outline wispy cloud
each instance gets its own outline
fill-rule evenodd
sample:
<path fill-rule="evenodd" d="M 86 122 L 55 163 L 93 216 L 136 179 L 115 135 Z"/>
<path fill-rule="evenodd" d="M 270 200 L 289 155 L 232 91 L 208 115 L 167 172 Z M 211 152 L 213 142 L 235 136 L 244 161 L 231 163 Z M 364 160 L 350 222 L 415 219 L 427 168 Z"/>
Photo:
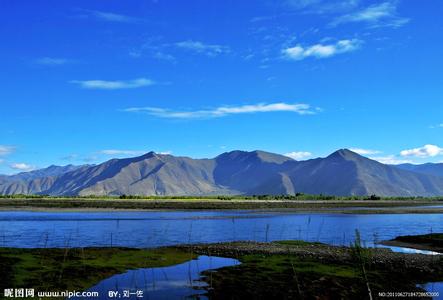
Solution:
<path fill-rule="evenodd" d="M 172 155 L 173 152 L 169 150 L 167 151 L 162 151 L 158 152 L 158 154 L 165 155 Z"/>
<path fill-rule="evenodd" d="M 99 161 L 99 157 L 95 155 L 91 155 L 89 156 L 84 157 L 83 156 L 82 161 L 89 164 L 90 163 L 94 163 L 98 161 Z"/>
<path fill-rule="evenodd" d="M 109 155 L 127 155 L 132 156 L 141 155 L 147 152 L 148 151 L 134 150 L 128 150 L 110 149 L 105 149 L 107 150 L 103 150 L 99 151 L 100 154 Z"/>
<path fill-rule="evenodd" d="M 372 27 L 400 27 L 404 25 L 409 22 L 409 19 L 400 17 L 397 14 L 397 1 L 388 1 L 386 2 L 378 3 L 352 13 L 341 16 L 335 19 L 330 25 L 334 26 L 345 23 L 350 23 L 363 22 L 368 24 Z"/>
<path fill-rule="evenodd" d="M 168 43 L 164 41 L 164 37 L 160 36 L 152 36 L 145 39 L 142 44 L 133 48 L 129 51 L 129 55 L 134 58 L 139 58 L 147 54 L 150 57 L 159 60 L 174 62 L 176 61 L 176 57 L 172 54 L 169 53 L 170 49 L 178 47 L 173 43 Z"/>
<path fill-rule="evenodd" d="M 363 155 L 372 155 L 381 153 L 381 151 L 369 149 L 357 148 L 350 148 L 350 150 L 358 154 Z"/>
<path fill-rule="evenodd" d="M 322 0 L 286 0 L 286 3 L 287 5 L 297 9 L 301 9 L 315 5 L 321 4 Z"/>
<path fill-rule="evenodd" d="M 320 109 L 313 109 L 309 104 L 290 104 L 279 102 L 281 103 L 273 103 L 269 104 L 261 103 L 252 105 L 232 106 L 224 106 L 213 109 L 203 110 L 180 111 L 154 107 L 135 107 L 124 109 L 125 112 L 144 113 L 161 118 L 184 119 L 199 119 L 223 117 L 231 115 L 246 114 L 272 112 L 293 112 L 301 115 L 310 114 L 314 114 Z"/>
<path fill-rule="evenodd" d="M 302 160 L 308 158 L 312 156 L 312 154 L 311 152 L 301 151 L 298 152 L 297 151 L 286 153 L 283 155 L 291 158 L 295 160 Z"/>
<path fill-rule="evenodd" d="M 58 66 L 67 64 L 71 62 L 72 61 L 64 58 L 46 57 L 41 57 L 43 58 L 39 58 L 34 61 L 37 64 L 41 65 L 54 66 Z"/>
<path fill-rule="evenodd" d="M 10 154 L 15 151 L 16 148 L 14 146 L 0 145 L 0 156 L 2 156 Z"/>
<path fill-rule="evenodd" d="M 203 54 L 209 56 L 216 56 L 222 54 L 228 53 L 230 52 L 230 48 L 226 46 L 214 44 L 207 44 L 199 41 L 188 40 L 175 43 L 176 47 L 191 51 L 199 54 Z"/>
<path fill-rule="evenodd" d="M 427 144 L 422 147 L 404 150 L 400 152 L 401 155 L 406 157 L 407 156 L 419 157 L 421 158 L 434 157 L 439 155 L 443 155 L 443 148 L 440 147 L 435 145 Z"/>
<path fill-rule="evenodd" d="M 398 156 L 392 155 L 388 155 L 386 156 L 381 156 L 369 157 L 369 158 L 377 161 L 384 164 L 395 165 L 407 163 L 413 163 L 413 161 L 397 157 Z"/>
<path fill-rule="evenodd" d="M 23 163 L 14 163 L 10 165 L 10 168 L 21 171 L 26 172 L 31 171 L 35 169 L 35 167 L 29 164 Z"/>
<path fill-rule="evenodd" d="M 299 44 L 293 47 L 290 47 L 282 50 L 283 55 L 288 59 L 293 60 L 302 60 L 309 57 L 322 58 L 326 58 L 331 57 L 336 55 L 354 51 L 360 48 L 362 41 L 358 39 L 346 39 L 344 40 L 340 40 L 333 44 L 316 44 L 309 46 L 305 47 Z"/>
<path fill-rule="evenodd" d="M 153 53 L 152 57 L 156 59 L 161 60 L 172 62 L 175 62 L 176 60 L 176 59 L 173 55 L 159 51 L 158 51 L 154 53 Z"/>
<path fill-rule="evenodd" d="M 443 123 L 442 123 L 435 125 L 431 125 L 430 128 L 432 129 L 439 128 L 443 128 Z"/>
<path fill-rule="evenodd" d="M 84 80 L 86 81 L 74 80 L 70 81 L 70 83 L 77 84 L 81 87 L 87 89 L 102 89 L 107 90 L 126 89 L 130 89 L 137 88 L 154 85 L 156 82 L 150 79 L 144 78 L 137 78 L 139 79 L 127 80 L 118 80 L 114 81 L 100 80 Z"/>
<path fill-rule="evenodd" d="M 77 154 L 71 154 L 61 157 L 61 159 L 69 161 L 75 160 L 80 156 Z"/>
<path fill-rule="evenodd" d="M 412 163 L 412 161 L 395 155 L 379 155 L 383 152 L 382 151 L 370 149 L 358 148 L 350 148 L 350 150 L 356 153 L 367 157 L 370 159 L 375 160 L 379 162 L 384 164 L 395 165 L 407 163 Z"/>
<path fill-rule="evenodd" d="M 80 11 L 84 13 L 79 17 L 89 17 L 94 18 L 98 20 L 110 22 L 129 23 L 135 23 L 140 22 L 143 20 L 141 19 L 129 16 L 123 14 L 119 14 L 112 12 L 93 10 L 81 9 Z"/>
<path fill-rule="evenodd" d="M 306 13 L 317 14 L 336 13 L 343 12 L 353 9 L 359 5 L 360 0 L 286 0 L 285 2 L 286 6 L 298 10 L 302 10 Z"/>
<path fill-rule="evenodd" d="M 165 42 L 163 37 L 159 36 L 156 37 L 152 37 L 146 40 L 140 47 L 132 49 L 128 54 L 136 59 L 146 54 L 150 57 L 159 60 L 172 62 L 176 62 L 178 56 L 184 52 L 188 55 L 189 53 L 199 55 L 204 55 L 210 57 L 215 57 L 221 55 L 230 53 L 231 51 L 230 47 L 218 44 L 211 44 L 200 41 L 192 40 L 186 40 L 175 42 Z"/>

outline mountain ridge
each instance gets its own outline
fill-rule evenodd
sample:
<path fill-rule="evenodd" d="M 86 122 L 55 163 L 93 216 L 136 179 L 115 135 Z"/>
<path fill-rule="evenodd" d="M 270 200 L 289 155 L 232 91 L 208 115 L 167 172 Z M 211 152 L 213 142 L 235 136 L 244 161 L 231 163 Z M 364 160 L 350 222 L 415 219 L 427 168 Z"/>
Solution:
<path fill-rule="evenodd" d="M 394 165 L 398 168 L 415 172 L 443 177 L 443 163 L 426 163 L 424 164 L 406 164 Z"/>
<path fill-rule="evenodd" d="M 177 195 L 198 196 L 224 194 L 241 194 L 245 195 L 262 194 L 276 195 L 301 193 L 314 194 L 324 194 L 342 196 L 358 195 L 401 196 L 443 196 L 443 177 L 404 169 L 408 167 L 386 165 L 360 155 L 347 149 L 340 149 L 325 157 L 300 161 L 278 154 L 259 150 L 245 151 L 236 150 L 223 153 L 213 158 L 196 159 L 156 153 L 152 151 L 137 157 L 116 159 L 111 159 L 100 164 L 77 166 L 68 165 L 63 167 L 53 166 L 43 169 L 11 176 L 0 176 L 0 194 L 38 194 L 79 196 L 92 195 Z"/>

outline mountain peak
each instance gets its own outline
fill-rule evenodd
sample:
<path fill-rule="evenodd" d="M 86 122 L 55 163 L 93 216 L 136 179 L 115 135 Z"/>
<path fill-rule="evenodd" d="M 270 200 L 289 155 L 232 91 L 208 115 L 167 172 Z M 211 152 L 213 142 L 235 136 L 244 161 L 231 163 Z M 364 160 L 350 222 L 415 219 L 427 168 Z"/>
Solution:
<path fill-rule="evenodd" d="M 292 159 L 285 156 L 273 153 L 263 151 L 259 150 L 256 150 L 251 153 L 253 153 L 261 160 L 265 162 L 277 163 L 279 164 L 283 163 L 287 161 L 291 161 Z"/>
<path fill-rule="evenodd" d="M 150 151 L 140 156 L 142 158 L 147 159 L 153 157 L 157 155 L 154 151 Z"/>
<path fill-rule="evenodd" d="M 348 160 L 353 159 L 357 159 L 362 157 L 361 155 L 348 149 L 344 148 L 345 149 L 340 149 L 334 152 L 327 157 L 328 158 L 343 158 Z"/>
<path fill-rule="evenodd" d="M 253 159 L 259 160 L 263 162 L 274 163 L 280 164 L 286 161 L 290 161 L 291 159 L 285 156 L 281 155 L 260 150 L 247 151 L 233 150 L 235 151 L 226 152 L 216 157 L 219 159 L 242 160 L 255 160 Z"/>

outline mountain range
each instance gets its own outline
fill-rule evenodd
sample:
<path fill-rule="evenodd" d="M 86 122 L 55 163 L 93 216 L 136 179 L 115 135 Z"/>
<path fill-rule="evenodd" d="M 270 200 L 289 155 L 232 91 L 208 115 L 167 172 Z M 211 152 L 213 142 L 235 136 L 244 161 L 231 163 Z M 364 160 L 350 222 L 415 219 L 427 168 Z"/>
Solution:
<path fill-rule="evenodd" d="M 257 195 L 265 194 L 276 195 L 301 193 L 346 196 L 355 195 L 404 196 L 443 196 L 443 164 L 405 165 L 386 165 L 358 154 L 346 149 L 341 149 L 324 158 L 319 158 L 302 161 L 297 161 L 282 155 L 261 151 L 235 151 L 224 153 L 212 159 L 194 159 L 150 152 L 138 157 L 119 159 L 113 159 L 97 165 L 65 166 L 51 166 L 44 169 L 8 176 L 4 175 L 0 176 L 0 194 L 33 194 L 81 196 L 88 195 Z"/>
<path fill-rule="evenodd" d="M 426 164 L 421 164 L 417 165 L 413 164 L 404 164 L 396 165 L 396 166 L 405 170 L 412 171 L 420 173 L 433 175 L 443 177 L 443 163 L 424 163 Z"/>

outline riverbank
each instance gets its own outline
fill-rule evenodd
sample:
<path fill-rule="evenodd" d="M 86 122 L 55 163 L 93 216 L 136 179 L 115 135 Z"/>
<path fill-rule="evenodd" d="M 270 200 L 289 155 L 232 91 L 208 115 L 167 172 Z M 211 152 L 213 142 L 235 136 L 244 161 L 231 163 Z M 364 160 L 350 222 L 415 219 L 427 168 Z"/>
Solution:
<path fill-rule="evenodd" d="M 197 245 L 185 245 L 178 248 L 195 253 L 235 258 L 243 263 L 239 265 L 220 269 L 215 272 L 205 272 L 207 282 L 211 284 L 209 295 L 211 299 L 245 299 L 249 298 L 262 299 L 297 299 L 301 298 L 314 299 L 368 299 L 368 285 L 374 299 L 385 293 L 407 292 L 415 293 L 421 297 L 407 297 L 413 299 L 426 299 L 417 284 L 443 280 L 443 259 L 439 256 L 431 256 L 419 254 L 413 254 L 395 253 L 387 249 L 366 249 L 355 247 L 337 247 L 316 243 L 309 243 L 297 241 L 268 243 L 243 242 Z"/>
<path fill-rule="evenodd" d="M 304 212 L 308 211 L 321 212 L 370 214 L 393 213 L 443 213 L 443 200 L 434 199 L 432 200 L 423 199 L 419 200 L 339 200 L 256 200 L 236 199 L 222 200 L 210 198 L 206 199 L 121 199 L 77 198 L 14 198 L 12 199 L 4 198 L 0 200 L 0 210 L 4 210 L 61 211 L 105 211 L 126 210 L 130 211 L 147 210 L 227 210 L 231 209 L 240 210 L 288 210 Z"/>
<path fill-rule="evenodd" d="M 152 249 L 114 248 L 19 249 L 15 248 L 0 248 L 0 289 L 27 287 L 41 291 L 74 290 L 86 290 L 104 279 L 131 269 L 160 267 L 179 264 L 202 255 L 233 258 L 239 260 L 242 264 L 211 271 L 205 271 L 203 275 L 208 286 L 204 288 L 211 299 L 268 299 L 272 297 L 278 299 L 305 298 L 352 299 L 368 297 L 368 284 L 374 299 L 381 292 L 423 292 L 416 284 L 443 281 L 443 261 L 441 257 L 413 254 L 394 253 L 387 249 L 371 249 L 363 248 L 357 243 L 350 247 L 329 246 L 324 244 L 299 241 L 281 241 L 272 243 L 242 242 L 185 245 Z"/>
<path fill-rule="evenodd" d="M 399 236 L 394 239 L 386 241 L 381 242 L 383 245 L 399 247 L 404 247 L 421 250 L 425 250 L 437 252 L 443 254 L 443 233 L 431 233 L 433 234 L 417 235 L 413 236 L 409 235 L 405 236 Z"/>

